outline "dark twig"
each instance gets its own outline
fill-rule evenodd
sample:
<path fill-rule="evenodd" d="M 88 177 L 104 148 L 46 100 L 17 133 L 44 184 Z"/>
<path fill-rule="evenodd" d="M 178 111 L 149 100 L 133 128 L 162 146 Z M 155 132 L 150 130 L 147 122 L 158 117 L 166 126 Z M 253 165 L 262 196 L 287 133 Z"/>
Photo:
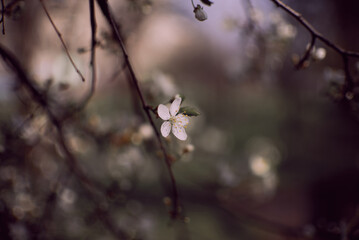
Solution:
<path fill-rule="evenodd" d="M 276 6 L 282 9 L 297 20 L 303 27 L 307 29 L 312 36 L 312 41 L 310 46 L 307 50 L 304 56 L 300 62 L 305 62 L 308 58 L 313 47 L 317 39 L 319 40 L 327 46 L 335 51 L 342 56 L 343 62 L 343 66 L 346 76 L 346 82 L 345 91 L 351 91 L 354 85 L 352 77 L 349 70 L 348 58 L 350 57 L 359 58 L 359 52 L 349 51 L 339 46 L 328 39 L 324 36 L 317 30 L 304 18 L 303 18 L 301 14 L 297 12 L 287 5 L 280 0 L 271 0 Z M 301 65 L 296 65 L 299 66 Z"/>
<path fill-rule="evenodd" d="M 75 175 L 79 177 L 81 181 L 87 185 L 92 189 L 99 191 L 104 188 L 101 187 L 103 186 L 99 186 L 89 179 L 80 169 L 77 165 L 76 161 L 74 156 L 69 149 L 65 140 L 62 124 L 51 110 L 46 100 L 40 92 L 35 86 L 33 82 L 27 75 L 18 61 L 11 52 L 1 45 L 0 46 L 0 54 L 5 62 L 11 67 L 18 76 L 20 81 L 30 93 L 35 101 L 45 110 L 48 117 L 50 121 L 54 126 L 57 130 L 59 143 L 67 158 L 68 164 Z"/>
<path fill-rule="evenodd" d="M 194 3 L 193 0 L 191 0 L 192 5 L 195 10 L 196 7 Z"/>
<path fill-rule="evenodd" d="M 117 22 L 112 19 L 111 18 L 110 10 L 107 1 L 99 0 L 101 1 L 97 1 L 98 4 L 109 25 L 115 24 L 113 25 L 115 26 L 111 27 L 111 28 L 113 36 L 117 36 L 116 35 L 120 36 L 121 41 L 123 41 L 124 37 L 121 33 L 121 27 Z M 136 95 L 135 89 L 136 87 L 131 79 L 130 75 L 128 78 L 127 76 L 129 86 L 130 86 L 132 105 L 133 103 L 135 113 L 138 115 L 142 115 L 141 114 L 140 104 Z M 122 64 L 121 71 L 126 68 L 128 62 L 124 61 L 123 66 Z"/>
<path fill-rule="evenodd" d="M 171 163 L 166 150 L 163 143 L 160 135 L 155 125 L 150 112 L 150 108 L 148 107 L 138 83 L 138 80 L 134 72 L 121 36 L 109 7 L 109 6 L 106 0 L 96 0 L 101 7 L 103 13 L 107 19 L 111 27 L 115 34 L 115 37 L 122 51 L 124 56 L 124 60 L 127 66 L 131 80 L 140 100 L 143 109 L 154 131 L 161 150 L 164 156 L 165 161 L 170 178 L 171 182 L 172 189 L 173 207 L 171 214 L 172 218 L 176 218 L 178 215 L 179 206 L 178 191 L 176 181 L 172 170 Z"/>
<path fill-rule="evenodd" d="M 68 57 L 71 63 L 78 74 L 83 82 L 86 80 L 74 62 L 64 41 L 61 34 L 54 23 L 47 9 L 45 3 L 44 5 L 43 0 L 39 0 L 50 22 L 55 31 L 59 38 Z"/>
<path fill-rule="evenodd" d="M 89 95 L 90 96 L 87 98 L 91 98 L 95 90 L 96 80 L 96 75 L 97 71 L 96 70 L 96 57 L 95 59 L 96 53 L 96 47 L 97 43 L 96 36 L 97 27 L 95 13 L 94 0 L 89 0 L 90 13 L 91 33 L 91 56 L 92 76 L 91 87 Z"/>
<path fill-rule="evenodd" d="M 1 0 L 1 7 L 2 5 L 1 16 L 2 16 L 0 21 L 2 24 L 2 34 L 5 35 L 5 7 L 4 0 Z"/>
<path fill-rule="evenodd" d="M 296 65 L 297 70 L 298 69 L 301 69 L 307 66 L 307 64 L 306 64 L 310 56 L 313 51 L 315 45 L 316 37 L 316 36 L 312 34 L 312 38 L 310 43 L 308 47 L 307 48 L 305 53 Z"/>
<path fill-rule="evenodd" d="M 107 0 L 97 0 L 97 2 L 103 14 L 108 22 L 109 23 L 111 23 L 111 16 Z M 125 37 L 121 35 L 121 29 L 117 22 L 116 21 L 112 21 L 114 25 L 116 26 L 112 28 L 113 34 L 116 35 L 116 31 L 118 33 L 122 40 Z"/>
<path fill-rule="evenodd" d="M 96 48 L 97 44 L 96 35 L 97 28 L 96 19 L 95 13 L 94 0 L 89 0 L 90 19 L 91 29 L 91 51 L 90 64 L 92 68 L 91 84 L 89 92 L 86 95 L 77 108 L 75 108 L 75 111 L 82 110 L 80 109 L 84 108 L 92 97 L 95 91 L 97 79 L 96 62 Z"/>
<path fill-rule="evenodd" d="M 77 164 L 77 160 L 70 150 L 65 138 L 64 129 L 62 124 L 57 118 L 51 110 L 46 100 L 40 92 L 35 86 L 33 82 L 27 75 L 21 65 L 12 53 L 0 44 L 0 54 L 5 62 L 18 76 L 19 80 L 30 93 L 35 101 L 44 109 L 46 113 L 48 118 L 56 130 L 58 137 L 58 144 L 60 145 L 61 149 L 66 157 L 67 164 L 71 172 L 79 181 L 83 185 L 86 192 L 85 192 L 96 205 L 96 208 L 100 208 L 101 204 L 99 197 L 104 195 L 104 191 L 105 187 L 94 181 L 87 176 L 80 168 Z M 120 229 L 117 229 L 113 224 L 110 218 L 108 211 L 104 210 L 102 215 L 100 219 L 101 219 L 103 223 L 108 229 L 111 232 L 119 239 L 129 239 L 126 233 Z M 48 199 L 52 198 L 51 194 Z M 60 185 L 59 181 L 56 185 Z"/>

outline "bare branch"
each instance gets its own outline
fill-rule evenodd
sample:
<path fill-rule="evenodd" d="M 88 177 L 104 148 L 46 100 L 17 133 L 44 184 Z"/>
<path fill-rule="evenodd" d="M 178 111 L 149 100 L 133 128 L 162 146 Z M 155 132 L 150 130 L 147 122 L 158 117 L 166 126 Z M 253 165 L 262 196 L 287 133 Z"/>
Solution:
<path fill-rule="evenodd" d="M 43 0 L 39 0 L 50 22 L 59 38 L 68 57 L 71 63 L 78 74 L 83 82 L 85 81 L 85 79 L 83 75 L 78 68 L 74 62 L 64 41 L 61 34 L 54 23 L 44 3 L 43 4 Z"/>
<path fill-rule="evenodd" d="M 35 86 L 32 80 L 28 77 L 20 63 L 12 53 L 0 44 L 0 54 L 7 65 L 12 68 L 14 72 L 18 75 L 18 79 L 30 93 L 35 101 L 44 109 L 50 121 L 56 130 L 58 136 L 57 141 L 66 157 L 66 163 L 70 171 L 79 181 L 84 187 L 86 193 L 91 201 L 96 205 L 96 209 L 101 209 L 101 214 L 100 218 L 102 222 L 113 235 L 117 237 L 117 239 L 130 239 L 127 233 L 116 227 L 111 220 L 107 209 L 103 209 L 101 199 L 106 202 L 105 192 L 104 194 L 105 187 L 91 179 L 85 174 L 77 164 L 77 160 L 70 150 L 65 138 L 64 129 L 62 124 L 51 110 L 46 100 L 40 92 Z M 53 195 L 50 193 L 48 201 L 52 201 Z M 61 185 L 59 181 L 57 185 Z"/>
<path fill-rule="evenodd" d="M 80 178 L 82 182 L 89 186 L 91 188 L 99 190 L 98 189 L 102 189 L 102 186 L 98 186 L 88 179 L 86 175 L 82 172 L 78 166 L 77 166 L 75 158 L 69 149 L 65 140 L 62 124 L 51 110 L 46 100 L 40 92 L 35 86 L 31 79 L 27 75 L 20 64 L 10 51 L 1 45 L 0 46 L 0 54 L 3 58 L 7 65 L 11 67 L 18 76 L 20 81 L 26 88 L 30 93 L 36 102 L 45 110 L 48 117 L 50 121 L 56 129 L 58 133 L 59 143 L 67 157 L 68 163 L 72 171 Z"/>
<path fill-rule="evenodd" d="M 173 207 L 171 214 L 172 218 L 176 218 L 179 214 L 178 191 L 176 181 L 172 170 L 171 163 L 166 150 L 163 143 L 160 135 L 155 125 L 151 115 L 150 110 L 144 98 L 141 90 L 138 83 L 138 80 L 135 74 L 124 44 L 116 23 L 114 19 L 108 4 L 106 0 L 96 0 L 101 7 L 102 11 L 115 34 L 115 37 L 123 53 L 125 63 L 126 63 L 130 78 L 137 93 L 141 103 L 143 109 L 154 131 L 161 150 L 164 156 L 164 158 L 170 178 L 171 182 L 172 189 Z"/>
<path fill-rule="evenodd" d="M 304 55 L 303 56 L 296 65 L 297 70 L 298 69 L 303 69 L 301 68 L 306 67 L 306 64 L 314 48 L 316 40 L 316 36 L 312 34 L 312 38 L 310 43 Z"/>
<path fill-rule="evenodd" d="M 90 63 L 92 67 L 92 77 L 90 93 L 89 94 L 88 99 L 90 99 L 94 93 L 95 89 L 96 81 L 96 56 L 96 47 L 97 43 L 96 36 L 97 27 L 95 13 L 94 4 L 94 0 L 89 0 L 90 13 L 91 33 L 91 58 Z"/>
<path fill-rule="evenodd" d="M 1 4 L 2 8 L 1 13 L 1 18 L 0 22 L 2 23 L 2 34 L 5 35 L 5 7 L 4 0 L 1 0 Z"/>
<path fill-rule="evenodd" d="M 94 0 L 89 0 L 90 19 L 91 29 L 91 51 L 90 64 L 92 68 L 91 84 L 89 92 L 86 94 L 84 98 L 79 105 L 79 106 L 74 109 L 74 111 L 76 111 L 80 110 L 85 107 L 94 94 L 96 86 L 97 78 L 96 73 L 97 75 L 96 66 L 96 49 L 97 43 L 96 36 L 97 26 L 96 21 L 94 4 Z"/>
<path fill-rule="evenodd" d="M 327 46 L 335 51 L 342 56 L 343 62 L 343 66 L 346 76 L 345 81 L 346 79 L 346 84 L 345 91 L 351 91 L 354 85 L 352 77 L 349 70 L 348 57 L 359 58 L 359 52 L 349 51 L 339 46 L 328 39 L 323 35 L 309 23 L 306 19 L 302 17 L 302 15 L 294 10 L 289 6 L 285 4 L 280 0 L 271 0 L 276 6 L 282 9 L 294 18 L 305 28 L 306 28 L 312 36 L 312 40 L 311 45 L 313 47 L 315 40 L 318 39 Z M 302 57 L 303 62 L 307 59 L 304 57 L 310 53 L 310 46 L 303 58 Z"/>

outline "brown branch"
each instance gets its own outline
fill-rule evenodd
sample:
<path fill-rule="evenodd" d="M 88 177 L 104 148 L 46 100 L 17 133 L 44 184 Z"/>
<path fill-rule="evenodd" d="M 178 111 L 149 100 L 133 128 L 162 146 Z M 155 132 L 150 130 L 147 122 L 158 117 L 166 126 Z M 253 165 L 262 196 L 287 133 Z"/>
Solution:
<path fill-rule="evenodd" d="M 1 16 L 2 16 L 0 21 L 2 24 L 2 34 L 5 35 L 5 7 L 4 0 L 1 0 L 1 7 L 2 5 Z"/>
<path fill-rule="evenodd" d="M 94 0 L 89 0 L 90 13 L 91 33 L 91 58 L 90 63 L 92 67 L 92 77 L 90 93 L 89 94 L 88 99 L 90 99 L 94 93 L 95 89 L 96 81 L 96 72 L 97 74 L 96 67 L 96 44 L 97 46 L 96 35 L 97 27 L 96 20 L 94 2 Z"/>
<path fill-rule="evenodd" d="M 44 4 L 43 0 L 39 0 L 51 24 L 59 38 L 68 57 L 75 70 L 78 74 L 83 82 L 86 80 L 74 62 L 64 41 L 60 32 L 57 28 L 52 19 L 47 9 L 45 4 Z"/>
<path fill-rule="evenodd" d="M 307 66 L 306 64 L 314 48 L 316 39 L 316 36 L 312 34 L 312 38 L 310 43 L 304 55 L 303 56 L 296 65 L 297 70 L 298 69 L 301 69 Z"/>
<path fill-rule="evenodd" d="M 68 145 L 67 144 L 62 123 L 57 118 L 48 105 L 47 101 L 36 87 L 32 80 L 28 77 L 20 63 L 12 53 L 0 44 L 0 54 L 5 62 L 17 75 L 19 80 L 30 93 L 36 103 L 40 105 L 45 111 L 48 118 L 56 130 L 58 136 L 57 141 L 65 155 L 68 168 L 84 187 L 86 193 L 96 206 L 96 208 L 101 208 L 101 202 L 99 197 L 104 195 L 104 186 L 103 186 L 86 176 L 77 163 L 76 157 L 72 153 Z M 100 219 L 107 228 L 112 233 L 119 239 L 131 239 L 124 231 L 115 227 L 110 219 L 109 213 L 107 210 L 103 210 L 102 215 Z M 48 200 L 51 200 L 52 196 L 50 193 Z M 56 185 L 60 185 L 59 181 Z M 105 197 L 102 198 L 106 201 Z"/>
<path fill-rule="evenodd" d="M 96 19 L 95 13 L 94 0 L 89 0 L 90 21 L 91 27 L 91 49 L 90 64 L 92 68 L 91 84 L 89 92 L 86 94 L 84 98 L 76 108 L 74 109 L 72 113 L 76 112 L 84 108 L 92 97 L 95 91 L 97 79 L 96 62 L 96 48 L 97 44 L 96 35 L 97 28 Z"/>
<path fill-rule="evenodd" d="M 115 25 L 116 26 L 112 28 L 112 31 L 114 35 L 116 35 L 116 31 L 118 33 L 122 40 L 123 39 L 125 38 L 121 35 L 121 29 L 117 22 L 116 21 L 112 21 L 111 19 L 111 16 L 107 0 L 97 0 L 97 4 L 98 4 L 100 8 L 108 23 L 111 23 L 111 20 Z"/>
<path fill-rule="evenodd" d="M 339 46 L 328 39 L 323 35 L 309 23 L 306 19 L 302 17 L 302 15 L 294 10 L 289 6 L 285 4 L 280 0 L 271 0 L 276 6 L 282 9 L 294 18 L 305 28 L 306 28 L 312 36 L 312 41 L 311 46 L 314 46 L 316 40 L 319 40 L 327 46 L 335 51 L 342 56 L 343 60 L 343 66 L 346 76 L 346 91 L 351 91 L 354 85 L 352 77 L 349 70 L 348 58 L 350 57 L 359 58 L 359 52 L 349 51 Z M 310 46 L 305 55 L 309 55 L 306 57 L 309 58 Z M 308 59 L 302 58 L 303 62 Z"/>
<path fill-rule="evenodd" d="M 125 39 L 123 35 L 121 33 L 121 28 L 119 24 L 111 18 L 110 10 L 107 1 L 106 1 L 100 0 L 102 1 L 97 1 L 98 4 L 109 25 L 114 24 L 114 27 L 111 27 L 112 33 L 115 39 L 117 39 L 116 35 L 119 35 L 121 40 Z M 141 113 L 140 105 L 135 88 L 136 88 L 132 80 L 131 81 L 131 76 L 128 76 L 127 78 L 131 93 L 131 97 L 133 108 L 136 114 L 141 116 L 142 112 Z M 121 71 L 127 67 L 127 63 L 128 62 L 124 61 L 120 71 Z M 127 76 L 130 73 L 126 73 Z"/>
<path fill-rule="evenodd" d="M 0 54 L 9 67 L 11 67 L 18 76 L 19 80 L 25 87 L 29 91 L 33 98 L 45 111 L 50 121 L 53 125 L 57 131 L 58 135 L 58 139 L 59 143 L 67 158 L 70 168 L 80 180 L 91 188 L 100 191 L 99 189 L 103 189 L 102 186 L 98 186 L 91 181 L 80 169 L 76 164 L 76 160 L 74 156 L 69 149 L 65 140 L 62 124 L 51 110 L 46 100 L 40 92 L 35 86 L 33 82 L 27 75 L 21 65 L 12 53 L 4 47 L 5 46 L 0 45 Z"/>
<path fill-rule="evenodd" d="M 124 44 L 121 36 L 119 31 L 117 27 L 118 26 L 114 19 L 108 4 L 107 0 L 97 0 L 97 2 L 100 6 L 102 11 L 115 34 L 115 37 L 123 53 L 125 63 L 126 63 L 130 78 L 133 85 L 137 93 L 141 103 L 143 109 L 155 133 L 156 137 L 164 158 L 170 178 L 172 188 L 173 208 L 171 214 L 173 219 L 177 217 L 179 213 L 179 202 L 178 191 L 176 182 L 173 171 L 172 172 L 171 162 L 169 158 L 166 150 L 163 143 L 160 135 L 155 125 L 150 112 L 151 111 L 146 102 L 139 86 L 138 80 L 135 74 Z"/>

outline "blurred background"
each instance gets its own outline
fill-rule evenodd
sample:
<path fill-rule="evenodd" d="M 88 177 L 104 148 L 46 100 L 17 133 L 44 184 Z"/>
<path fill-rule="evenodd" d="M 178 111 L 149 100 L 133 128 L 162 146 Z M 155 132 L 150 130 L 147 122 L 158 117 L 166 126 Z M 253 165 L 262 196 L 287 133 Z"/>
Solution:
<path fill-rule="evenodd" d="M 358 103 L 344 104 L 341 90 L 344 80 L 342 57 L 318 41 L 306 69 L 296 70 L 294 64 L 304 53 L 311 36 L 304 28 L 269 0 L 216 0 L 211 7 L 195 0 L 194 5 L 201 4 L 209 19 L 201 22 L 195 18 L 191 1 L 157 0 L 136 0 L 108 1 L 121 32 L 146 102 L 153 108 L 166 103 L 178 93 L 186 97 L 181 105 L 194 107 L 202 114 L 190 118 L 187 141 L 181 141 L 171 135 L 163 141 L 170 155 L 179 193 L 181 213 L 177 220 L 171 220 L 170 212 L 172 207 L 170 180 L 152 127 L 148 122 L 128 77 L 122 52 L 114 39 L 112 31 L 100 8 L 95 4 L 97 28 L 96 63 L 96 89 L 89 102 L 84 101 L 91 88 L 91 27 L 88 1 L 50 0 L 44 2 L 74 61 L 87 81 L 82 82 L 68 58 L 39 1 L 5 0 L 5 35 L 0 35 L 0 44 L 13 52 L 60 123 L 65 144 L 61 143 L 56 128 L 46 112 L 3 60 L 0 65 L 0 239 L 120 239 L 177 240 L 198 239 L 204 240 L 265 239 L 359 239 L 357 207 L 359 200 L 359 126 L 357 116 Z M 348 50 L 359 51 L 358 14 L 359 2 L 347 0 L 327 0 L 301 1 L 287 0 L 287 4 L 299 12 L 327 38 Z M 359 65 L 351 58 L 350 69 L 355 81 L 358 75 Z M 153 113 L 157 130 L 163 122 Z"/>

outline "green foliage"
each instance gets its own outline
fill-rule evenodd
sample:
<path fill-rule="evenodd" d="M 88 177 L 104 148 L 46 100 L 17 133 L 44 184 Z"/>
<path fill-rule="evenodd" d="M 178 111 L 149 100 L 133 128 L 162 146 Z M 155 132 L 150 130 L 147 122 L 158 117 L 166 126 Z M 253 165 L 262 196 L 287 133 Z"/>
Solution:
<path fill-rule="evenodd" d="M 193 107 L 185 106 L 187 107 L 181 107 L 178 113 L 181 114 L 181 113 L 191 117 L 194 116 L 199 116 L 200 114 L 198 110 Z"/>

